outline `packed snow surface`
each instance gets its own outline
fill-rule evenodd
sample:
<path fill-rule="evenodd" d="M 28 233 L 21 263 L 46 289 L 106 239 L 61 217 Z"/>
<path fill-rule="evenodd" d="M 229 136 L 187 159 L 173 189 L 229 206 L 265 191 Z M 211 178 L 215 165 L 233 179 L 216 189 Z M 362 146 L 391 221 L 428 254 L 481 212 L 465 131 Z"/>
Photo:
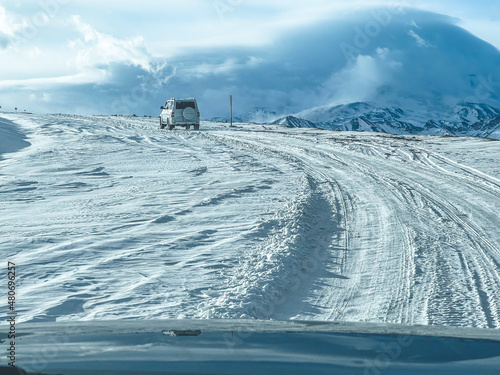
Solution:
<path fill-rule="evenodd" d="M 18 147 L 9 148 L 10 140 L 0 139 L 1 254 L 3 259 L 17 264 L 17 321 L 27 322 L 140 318 L 146 319 L 241 318 L 349 321 L 500 328 L 500 142 L 485 139 L 432 136 L 399 136 L 380 133 L 340 132 L 244 124 L 232 128 L 225 124 L 204 122 L 201 131 L 158 130 L 157 119 L 93 116 L 2 114 L 21 127 L 13 131 L 12 123 L 1 120 L 0 127 L 17 136 Z"/>

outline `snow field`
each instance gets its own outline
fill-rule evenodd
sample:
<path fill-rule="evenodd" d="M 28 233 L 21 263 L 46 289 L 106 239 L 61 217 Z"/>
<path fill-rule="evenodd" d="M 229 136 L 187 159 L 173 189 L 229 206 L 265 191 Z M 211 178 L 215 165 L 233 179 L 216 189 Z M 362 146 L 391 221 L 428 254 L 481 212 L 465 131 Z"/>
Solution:
<path fill-rule="evenodd" d="M 154 118 L 9 115 L 26 132 L 31 145 L 0 160 L 3 228 L 0 244 L 8 259 L 20 265 L 18 304 L 22 310 L 21 321 L 188 318 L 242 318 L 353 321 L 499 328 L 500 322 L 500 236 L 498 232 L 500 202 L 499 143 L 481 139 L 420 136 L 401 136 L 356 132 L 343 133 L 245 124 L 230 129 L 226 124 L 204 123 L 200 132 L 160 131 Z"/>

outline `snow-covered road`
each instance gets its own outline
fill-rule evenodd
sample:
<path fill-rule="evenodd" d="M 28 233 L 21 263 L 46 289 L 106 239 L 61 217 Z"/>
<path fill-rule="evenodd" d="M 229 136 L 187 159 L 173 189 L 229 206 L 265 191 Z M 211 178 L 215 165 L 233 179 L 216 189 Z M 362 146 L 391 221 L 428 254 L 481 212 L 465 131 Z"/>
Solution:
<path fill-rule="evenodd" d="M 22 125 L 31 146 L 7 155 L 0 162 L 1 252 L 19 267 L 18 306 L 21 321 L 80 320 L 123 318 L 258 318 L 380 322 L 500 328 L 500 142 L 482 139 L 414 136 L 294 129 L 246 124 L 231 129 L 225 124 L 203 123 L 201 132 L 159 131 L 156 119 L 141 118 L 15 115 L 4 116 Z"/>

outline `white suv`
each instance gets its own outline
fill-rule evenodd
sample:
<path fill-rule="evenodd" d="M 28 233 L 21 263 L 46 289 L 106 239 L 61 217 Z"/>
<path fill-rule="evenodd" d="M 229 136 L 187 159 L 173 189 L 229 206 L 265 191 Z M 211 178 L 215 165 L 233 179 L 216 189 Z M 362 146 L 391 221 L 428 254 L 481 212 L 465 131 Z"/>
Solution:
<path fill-rule="evenodd" d="M 170 99 L 166 102 L 165 106 L 161 106 L 162 111 L 160 115 L 160 128 L 163 129 L 168 126 L 168 130 L 172 130 L 177 126 L 182 126 L 188 129 L 193 126 L 195 130 L 199 130 L 200 122 L 200 114 L 196 99 L 192 98 L 186 99 Z"/>

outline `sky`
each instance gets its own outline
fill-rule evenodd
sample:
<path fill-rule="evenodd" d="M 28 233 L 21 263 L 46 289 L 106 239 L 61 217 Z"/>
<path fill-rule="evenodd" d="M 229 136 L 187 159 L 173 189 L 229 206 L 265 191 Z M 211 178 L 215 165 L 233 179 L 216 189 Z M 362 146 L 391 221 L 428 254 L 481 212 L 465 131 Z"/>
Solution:
<path fill-rule="evenodd" d="M 356 0 L 350 1 L 320 0 L 301 1 L 293 0 L 204 0 L 160 1 L 144 0 L 137 2 L 82 0 L 42 0 L 30 1 L 0 0 L 0 111 L 10 111 L 55 112 L 83 114 L 119 114 L 158 115 L 160 105 L 170 97 L 201 95 L 200 102 L 215 107 L 211 101 L 225 101 L 231 90 L 237 91 L 247 83 L 239 78 L 264 61 L 262 55 L 269 59 L 275 50 L 280 52 L 290 35 L 295 35 L 297 54 L 309 47 L 300 44 L 302 28 L 327 22 L 338 23 L 355 11 L 376 7 L 380 9 L 404 9 L 411 7 L 451 16 L 456 24 L 500 50 L 500 5 L 497 0 L 457 1 L 445 0 L 425 1 L 384 1 Z M 294 89 L 294 83 L 292 77 L 286 82 L 280 82 L 280 93 L 272 97 L 273 107 L 286 106 L 285 102 L 302 94 Z M 200 95 L 196 87 L 197 83 L 209 85 Z M 225 86 L 218 85 L 217 78 L 224 75 Z M 314 58 L 302 61 L 314 67 Z M 206 110 L 212 117 L 219 113 L 215 110 Z M 315 48 L 328 49 L 334 47 L 325 45 Z M 283 69 L 293 69 L 285 63 Z M 302 84 L 297 77 L 297 88 Z M 283 92 L 288 92 L 290 97 L 284 97 Z"/>

